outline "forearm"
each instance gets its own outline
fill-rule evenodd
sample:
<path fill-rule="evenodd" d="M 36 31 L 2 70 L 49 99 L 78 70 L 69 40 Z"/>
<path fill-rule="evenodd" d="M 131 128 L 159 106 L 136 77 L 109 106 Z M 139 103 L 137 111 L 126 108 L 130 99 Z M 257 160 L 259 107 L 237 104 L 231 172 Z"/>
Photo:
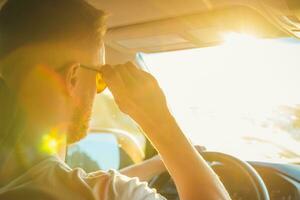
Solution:
<path fill-rule="evenodd" d="M 229 195 L 215 173 L 211 169 L 184 135 L 173 118 L 170 114 L 163 114 L 164 117 L 160 120 L 156 119 L 152 121 L 151 119 L 143 119 L 139 122 L 149 138 L 159 152 L 178 189 L 181 200 L 197 200 L 201 199 L 214 200 L 226 200 L 230 199 Z"/>
<path fill-rule="evenodd" d="M 166 169 L 161 159 L 157 156 L 158 157 L 152 158 L 150 159 L 138 164 L 127 167 L 119 171 L 123 174 L 130 177 L 137 177 L 142 181 L 148 181 L 153 177 L 165 171 Z"/>
<path fill-rule="evenodd" d="M 112 92 L 119 107 L 122 111 L 132 117 L 143 129 L 147 136 L 154 145 L 160 154 L 169 172 L 174 180 L 180 195 L 181 200 L 198 200 L 202 199 L 209 200 L 226 200 L 230 199 L 224 187 L 216 175 L 197 152 L 184 135 L 171 115 L 168 110 L 165 97 L 156 80 L 149 74 L 138 69 L 131 63 L 127 63 L 113 67 L 109 65 L 102 66 L 103 78 L 109 88 Z"/>

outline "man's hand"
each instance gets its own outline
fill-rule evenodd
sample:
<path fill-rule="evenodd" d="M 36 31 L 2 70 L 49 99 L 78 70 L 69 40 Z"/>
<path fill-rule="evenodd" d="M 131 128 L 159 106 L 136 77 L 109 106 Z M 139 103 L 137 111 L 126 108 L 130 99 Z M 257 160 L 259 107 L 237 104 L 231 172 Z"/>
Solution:
<path fill-rule="evenodd" d="M 139 69 L 134 65 L 130 62 L 123 65 L 118 65 L 114 66 L 106 65 L 102 67 L 103 78 L 107 85 L 109 89 L 112 93 L 118 105 L 122 112 L 126 113 L 139 123 L 144 123 L 147 121 L 151 124 L 150 119 L 160 119 L 164 113 L 168 112 L 168 110 L 164 94 L 163 93 L 154 77 L 150 74 Z"/>

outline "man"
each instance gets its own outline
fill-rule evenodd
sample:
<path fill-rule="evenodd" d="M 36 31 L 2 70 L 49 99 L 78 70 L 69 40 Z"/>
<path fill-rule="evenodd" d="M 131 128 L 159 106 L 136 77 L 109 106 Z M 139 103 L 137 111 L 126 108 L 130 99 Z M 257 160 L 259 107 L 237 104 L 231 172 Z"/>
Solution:
<path fill-rule="evenodd" d="M 0 177 L 0 199 L 132 199 L 165 199 L 159 195 L 135 178 L 129 178 L 114 171 L 87 174 L 81 169 L 70 169 L 64 162 L 66 145 L 77 141 L 85 136 L 93 102 L 96 92 L 96 83 L 97 71 L 101 70 L 103 78 L 121 110 L 133 118 L 143 129 L 147 136 L 159 152 L 168 170 L 175 182 L 181 199 L 185 200 L 214 199 L 230 199 L 226 191 L 218 178 L 197 152 L 184 135 L 169 112 L 164 95 L 153 77 L 149 74 L 138 69 L 131 63 L 115 66 L 105 65 L 101 62 L 105 14 L 81 0 L 8 0 L 0 13 L 0 66 L 2 79 L 0 84 L 1 90 L 1 129 L 0 152 L 1 156 Z M 49 138 L 54 138 L 57 143 L 57 149 L 49 148 Z"/>

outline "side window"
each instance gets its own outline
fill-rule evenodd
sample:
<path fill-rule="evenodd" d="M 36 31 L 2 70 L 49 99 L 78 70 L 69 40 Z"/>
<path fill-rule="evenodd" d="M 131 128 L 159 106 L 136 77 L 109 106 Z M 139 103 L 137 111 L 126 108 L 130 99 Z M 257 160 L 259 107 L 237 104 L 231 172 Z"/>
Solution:
<path fill-rule="evenodd" d="M 86 172 L 90 172 L 98 170 L 119 169 L 120 165 L 120 156 L 119 145 L 117 140 L 115 136 L 111 134 L 95 133 L 89 133 L 87 137 L 76 143 L 68 147 L 66 163 L 72 168 L 78 167 L 83 168 Z"/>

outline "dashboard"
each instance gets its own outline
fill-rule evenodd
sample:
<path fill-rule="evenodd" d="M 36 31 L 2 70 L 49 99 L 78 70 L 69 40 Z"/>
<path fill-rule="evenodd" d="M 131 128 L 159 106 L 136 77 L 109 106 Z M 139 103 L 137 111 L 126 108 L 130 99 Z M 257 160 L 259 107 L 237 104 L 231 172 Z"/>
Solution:
<path fill-rule="evenodd" d="M 264 181 L 266 185 L 270 195 L 270 200 L 300 200 L 300 165 L 286 164 L 263 163 L 261 162 L 249 162 L 257 171 L 260 175 Z"/>
<path fill-rule="evenodd" d="M 258 162 L 247 162 L 253 166 L 262 178 L 268 190 L 271 200 L 300 200 L 300 165 L 286 164 L 281 164 Z M 257 199 L 256 194 L 252 185 L 249 179 L 240 171 L 230 166 L 223 165 L 222 163 L 209 163 L 212 168 L 216 172 L 226 188 L 230 195 L 233 200 L 252 200 Z M 169 200 L 179 200 L 178 194 L 174 182 L 170 178 L 167 173 L 160 175 L 161 181 L 158 181 L 158 184 L 152 185 L 158 192 L 164 196 Z M 151 187 L 151 181 L 150 184 Z"/>

